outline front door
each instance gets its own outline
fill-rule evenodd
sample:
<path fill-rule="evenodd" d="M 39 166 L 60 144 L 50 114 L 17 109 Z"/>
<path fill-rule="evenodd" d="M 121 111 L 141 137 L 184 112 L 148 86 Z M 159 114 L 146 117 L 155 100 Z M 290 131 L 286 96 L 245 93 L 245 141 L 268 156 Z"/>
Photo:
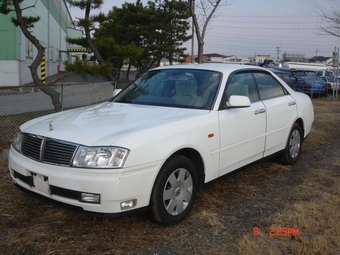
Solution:
<path fill-rule="evenodd" d="M 234 74 L 228 82 L 225 92 L 224 99 L 222 102 L 222 107 L 231 95 L 239 95 L 248 96 L 251 102 L 250 107 L 240 108 L 229 108 L 219 110 L 220 132 L 220 176 L 232 171 L 261 158 L 262 158 L 265 146 L 266 124 L 266 111 L 265 106 L 262 101 L 259 100 L 258 93 L 251 72 L 241 72 L 243 73 Z"/>

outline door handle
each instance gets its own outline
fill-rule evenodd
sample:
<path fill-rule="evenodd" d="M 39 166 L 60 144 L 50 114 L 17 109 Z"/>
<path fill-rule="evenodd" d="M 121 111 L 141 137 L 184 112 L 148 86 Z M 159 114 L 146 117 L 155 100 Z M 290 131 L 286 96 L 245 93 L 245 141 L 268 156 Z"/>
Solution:
<path fill-rule="evenodd" d="M 266 110 L 263 108 L 261 109 L 254 110 L 256 111 L 254 113 L 255 115 L 265 113 Z"/>
<path fill-rule="evenodd" d="M 296 101 L 291 101 L 287 104 L 290 106 L 296 105 Z"/>

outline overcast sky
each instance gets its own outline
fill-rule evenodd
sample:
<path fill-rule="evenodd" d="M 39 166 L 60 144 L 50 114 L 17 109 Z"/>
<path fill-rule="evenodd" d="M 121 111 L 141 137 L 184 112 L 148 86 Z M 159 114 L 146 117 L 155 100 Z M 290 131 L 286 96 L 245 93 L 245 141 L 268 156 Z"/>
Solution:
<path fill-rule="evenodd" d="M 327 25 L 320 15 L 321 10 L 328 11 L 333 7 L 340 7 L 340 0 L 228 0 L 230 5 L 221 7 L 219 11 L 219 16 L 210 22 L 209 29 L 205 39 L 204 54 L 212 53 L 216 53 L 224 55 L 235 55 L 243 57 L 248 57 L 261 54 L 270 55 L 276 61 L 279 48 L 279 58 L 281 58 L 284 52 L 291 53 L 303 53 L 306 57 L 321 56 L 331 56 L 335 46 L 340 47 L 340 38 L 332 36 L 319 34 L 318 27 Z M 107 13 L 114 6 L 121 7 L 124 2 L 129 2 L 133 3 L 137 1 L 105 0 L 100 12 Z M 70 10 L 73 18 L 78 17 L 83 17 L 84 15 L 79 9 L 72 7 Z M 187 53 L 191 54 L 191 42 L 184 44 L 187 48 Z M 148 1 L 142 1 L 145 5 Z"/>

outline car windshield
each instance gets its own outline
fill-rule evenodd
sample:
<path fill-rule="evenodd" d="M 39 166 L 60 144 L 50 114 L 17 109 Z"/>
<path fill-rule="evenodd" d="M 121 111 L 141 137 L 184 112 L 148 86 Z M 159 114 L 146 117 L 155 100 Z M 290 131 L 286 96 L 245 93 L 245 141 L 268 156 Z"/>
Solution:
<path fill-rule="evenodd" d="M 318 77 L 313 77 L 312 79 L 315 83 L 323 85 L 325 82 L 322 78 Z"/>
<path fill-rule="evenodd" d="M 312 84 L 316 85 L 317 84 L 321 84 L 325 83 L 322 79 L 322 82 L 320 82 L 317 78 L 313 77 L 305 77 L 304 79 L 307 84 Z"/>
<path fill-rule="evenodd" d="M 207 70 L 187 69 L 161 69 L 157 70 L 153 70 L 145 73 L 116 96 L 112 101 L 123 103 L 149 105 L 199 109 L 211 109 L 214 101 L 221 78 L 221 73 Z"/>

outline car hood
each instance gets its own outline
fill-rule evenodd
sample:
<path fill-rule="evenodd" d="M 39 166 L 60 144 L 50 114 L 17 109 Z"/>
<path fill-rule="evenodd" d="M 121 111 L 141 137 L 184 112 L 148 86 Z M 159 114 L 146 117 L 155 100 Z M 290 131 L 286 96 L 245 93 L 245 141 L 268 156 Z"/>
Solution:
<path fill-rule="evenodd" d="M 44 116 L 30 121 L 20 127 L 22 132 L 58 139 L 89 146 L 111 145 L 124 137 L 157 127 L 164 126 L 168 127 L 170 123 L 175 122 L 205 114 L 208 110 L 200 110 L 177 108 L 162 107 L 141 105 L 124 104 L 109 102 L 105 102 L 100 104 Z"/>

